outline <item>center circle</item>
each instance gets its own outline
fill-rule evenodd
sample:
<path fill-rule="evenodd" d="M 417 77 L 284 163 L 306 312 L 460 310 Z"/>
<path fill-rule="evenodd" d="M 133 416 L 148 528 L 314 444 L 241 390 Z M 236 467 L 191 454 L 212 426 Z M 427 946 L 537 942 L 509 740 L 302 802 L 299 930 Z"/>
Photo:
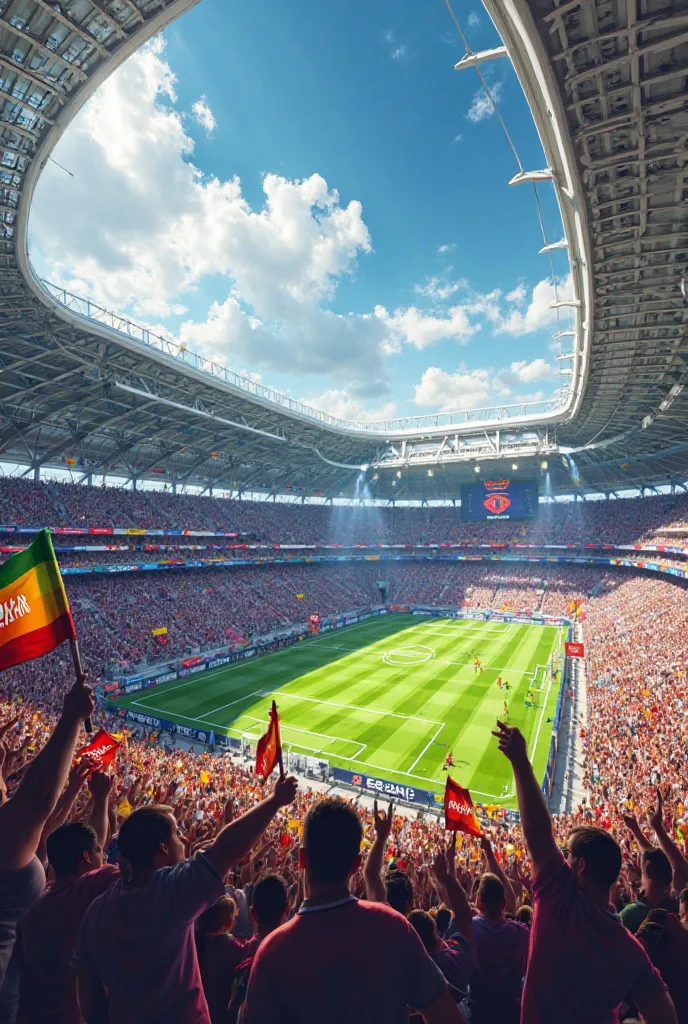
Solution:
<path fill-rule="evenodd" d="M 383 653 L 382 658 L 386 664 L 397 666 L 407 666 L 421 664 L 426 662 L 435 656 L 435 650 L 424 645 L 419 645 L 410 644 L 397 647 Z"/>

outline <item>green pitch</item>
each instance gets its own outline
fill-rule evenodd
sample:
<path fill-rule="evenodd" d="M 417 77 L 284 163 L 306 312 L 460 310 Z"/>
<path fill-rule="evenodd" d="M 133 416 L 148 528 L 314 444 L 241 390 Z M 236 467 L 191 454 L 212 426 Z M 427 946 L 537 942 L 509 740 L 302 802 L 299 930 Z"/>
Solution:
<path fill-rule="evenodd" d="M 279 708 L 285 749 L 323 758 L 331 764 L 424 789 L 440 791 L 444 785 L 443 765 L 448 751 L 452 750 L 455 767 L 451 775 L 483 802 L 515 807 L 512 775 L 490 732 L 507 699 L 510 721 L 523 731 L 537 776 L 543 778 L 548 755 L 558 686 L 552 685 L 547 663 L 559 640 L 559 627 L 414 617 L 392 614 L 307 639 L 274 654 L 224 666 L 117 700 L 116 704 L 196 728 L 207 728 L 221 734 L 257 739 L 265 730 L 270 702 L 274 696 Z M 496 684 L 499 675 L 512 687 L 508 692 Z M 526 707 L 527 692 L 534 691 L 534 706 Z M 484 669 L 476 673 L 472 662 L 478 656 Z"/>

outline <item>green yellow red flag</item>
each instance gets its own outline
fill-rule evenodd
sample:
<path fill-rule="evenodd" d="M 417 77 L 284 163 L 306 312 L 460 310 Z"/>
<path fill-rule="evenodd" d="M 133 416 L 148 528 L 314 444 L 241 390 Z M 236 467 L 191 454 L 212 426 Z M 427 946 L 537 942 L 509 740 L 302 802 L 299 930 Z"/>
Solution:
<path fill-rule="evenodd" d="M 0 671 L 48 653 L 66 640 L 74 640 L 76 635 L 67 597 L 53 547 L 50 531 L 42 530 L 27 548 L 11 557 L 0 566 Z"/>

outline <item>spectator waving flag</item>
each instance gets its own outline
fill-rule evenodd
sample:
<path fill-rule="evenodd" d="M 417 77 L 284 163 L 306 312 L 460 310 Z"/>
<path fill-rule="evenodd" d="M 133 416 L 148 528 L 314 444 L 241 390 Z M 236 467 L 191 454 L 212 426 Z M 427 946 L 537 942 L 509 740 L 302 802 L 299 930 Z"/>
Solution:
<path fill-rule="evenodd" d="M 281 741 L 279 717 L 276 704 L 273 699 L 269 717 L 269 724 L 267 732 L 259 739 L 256 750 L 256 765 L 255 772 L 265 780 L 269 777 L 278 763 L 280 767 L 280 772 L 283 776 Z"/>
<path fill-rule="evenodd" d="M 27 548 L 9 558 L 0 568 L 0 671 L 50 652 L 66 640 L 76 640 L 76 634 L 64 586 L 55 555 L 50 532 L 44 529 Z"/>
<path fill-rule="evenodd" d="M 104 730 L 100 729 L 89 744 L 78 751 L 76 755 L 76 759 L 88 758 L 93 766 L 93 770 L 102 771 L 112 763 L 120 747 L 120 743 L 115 737 Z"/>
<path fill-rule="evenodd" d="M 476 815 L 469 791 L 461 787 L 448 776 L 446 782 L 444 801 L 445 819 L 445 829 L 449 831 L 461 831 L 477 837 L 482 836 L 482 831 Z"/>

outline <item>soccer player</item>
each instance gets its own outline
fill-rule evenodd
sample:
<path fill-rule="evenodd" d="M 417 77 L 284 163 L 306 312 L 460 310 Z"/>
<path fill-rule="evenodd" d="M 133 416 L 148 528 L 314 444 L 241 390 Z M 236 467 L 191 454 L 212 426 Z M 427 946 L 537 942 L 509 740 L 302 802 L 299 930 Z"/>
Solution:
<path fill-rule="evenodd" d="M 497 684 L 500 689 L 502 688 L 503 684 L 503 680 L 501 675 L 499 675 L 497 679 Z"/>
<path fill-rule="evenodd" d="M 504 687 L 508 694 L 509 690 L 510 692 L 511 687 L 510 683 L 508 681 L 504 681 Z"/>
<path fill-rule="evenodd" d="M 453 754 L 451 750 L 449 750 L 446 756 L 442 771 L 447 771 L 454 766 L 453 758 Z"/>
<path fill-rule="evenodd" d="M 529 689 L 525 702 L 526 706 L 534 706 L 535 699 L 533 691 Z"/>
<path fill-rule="evenodd" d="M 509 711 L 507 702 L 508 701 L 504 700 L 503 705 L 503 714 L 506 720 L 509 716 Z"/>
<path fill-rule="evenodd" d="M 480 659 L 477 656 L 474 661 L 474 670 L 476 673 L 482 671 L 482 667 Z"/>

